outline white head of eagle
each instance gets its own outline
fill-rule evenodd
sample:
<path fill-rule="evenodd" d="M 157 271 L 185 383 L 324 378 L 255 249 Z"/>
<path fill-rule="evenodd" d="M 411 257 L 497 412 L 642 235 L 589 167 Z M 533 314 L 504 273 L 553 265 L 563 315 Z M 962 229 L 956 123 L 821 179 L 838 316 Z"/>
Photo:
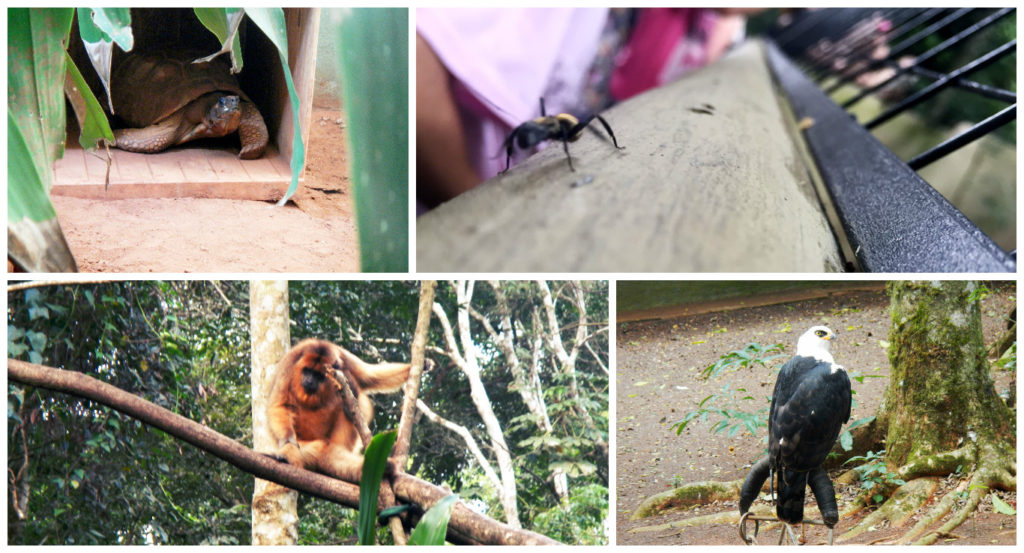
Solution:
<path fill-rule="evenodd" d="M 822 325 L 818 325 L 812 327 L 799 337 L 796 356 L 808 357 L 813 358 L 821 362 L 832 364 L 832 371 L 839 370 L 843 370 L 843 367 L 834 363 L 834 359 L 830 352 L 831 339 L 835 338 L 835 334 L 827 327 Z"/>

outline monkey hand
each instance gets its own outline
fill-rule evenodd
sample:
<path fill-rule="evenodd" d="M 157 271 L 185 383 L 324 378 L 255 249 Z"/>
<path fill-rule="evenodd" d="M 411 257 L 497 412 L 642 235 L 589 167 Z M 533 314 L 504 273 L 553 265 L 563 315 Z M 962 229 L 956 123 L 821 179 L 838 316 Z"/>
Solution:
<path fill-rule="evenodd" d="M 266 454 L 267 456 L 280 462 L 284 462 L 299 467 L 304 467 L 304 461 L 298 443 L 293 439 L 286 442 L 281 446 L 276 454 Z"/>
<path fill-rule="evenodd" d="M 275 461 L 282 463 L 288 463 L 288 459 L 281 455 L 273 453 L 263 453 L 261 454 Z"/>

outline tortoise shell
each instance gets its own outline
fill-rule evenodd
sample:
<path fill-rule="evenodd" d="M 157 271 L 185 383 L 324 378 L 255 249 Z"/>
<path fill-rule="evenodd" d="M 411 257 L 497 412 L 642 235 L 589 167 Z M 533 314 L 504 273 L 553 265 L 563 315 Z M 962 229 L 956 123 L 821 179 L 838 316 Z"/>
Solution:
<path fill-rule="evenodd" d="M 208 62 L 192 63 L 195 59 L 205 56 L 200 52 L 183 50 L 167 50 L 142 53 L 129 53 L 119 64 L 111 77 L 111 98 L 115 114 L 132 127 L 145 127 L 164 120 L 204 94 L 220 91 L 235 94 L 248 101 L 248 97 L 241 90 L 236 79 L 230 72 L 230 65 L 225 56 L 219 56 Z"/>

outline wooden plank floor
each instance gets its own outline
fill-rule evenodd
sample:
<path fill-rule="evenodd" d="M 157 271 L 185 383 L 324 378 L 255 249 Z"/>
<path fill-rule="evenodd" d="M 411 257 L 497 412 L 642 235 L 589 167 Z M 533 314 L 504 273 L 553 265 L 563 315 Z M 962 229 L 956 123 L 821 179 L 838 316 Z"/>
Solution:
<path fill-rule="evenodd" d="M 54 164 L 54 177 L 53 194 L 94 199 L 158 198 L 163 197 L 189 197 L 275 201 L 283 197 L 290 182 L 289 162 L 271 145 L 260 159 L 252 160 L 237 159 L 237 150 L 229 147 L 212 147 L 205 144 L 200 147 L 176 147 L 158 154 L 141 154 L 111 149 L 110 182 L 109 187 L 105 187 L 106 165 L 104 152 L 88 153 L 70 140 L 64 156 Z"/>
<path fill-rule="evenodd" d="M 569 147 L 577 172 L 570 172 L 562 148 L 556 143 L 510 170 L 420 217 L 417 222 L 417 270 L 433 272 L 825 272 L 842 270 L 844 263 L 797 144 L 799 132 L 779 102 L 759 43 L 749 42 L 715 64 L 668 85 L 623 102 L 604 113 L 624 150 L 615 150 L 609 142 L 589 132 Z"/>

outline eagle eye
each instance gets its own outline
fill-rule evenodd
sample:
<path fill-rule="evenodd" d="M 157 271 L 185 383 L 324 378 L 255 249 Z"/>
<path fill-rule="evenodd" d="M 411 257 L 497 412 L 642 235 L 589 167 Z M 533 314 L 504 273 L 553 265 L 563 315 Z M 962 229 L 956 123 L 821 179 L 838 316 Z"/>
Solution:
<path fill-rule="evenodd" d="M 826 336 L 827 332 L 823 330 L 817 330 L 816 332 L 815 330 L 815 335 L 819 337 L 823 337 Z"/>

